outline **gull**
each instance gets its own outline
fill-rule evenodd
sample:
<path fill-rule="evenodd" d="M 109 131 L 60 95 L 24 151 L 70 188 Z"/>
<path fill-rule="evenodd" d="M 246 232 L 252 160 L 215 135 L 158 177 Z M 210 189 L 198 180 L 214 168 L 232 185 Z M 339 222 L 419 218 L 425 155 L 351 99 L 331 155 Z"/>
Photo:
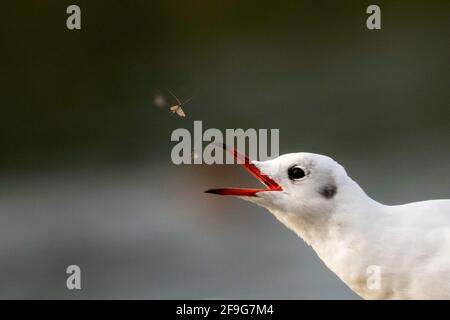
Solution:
<path fill-rule="evenodd" d="M 446 199 L 415 202 L 399 205 L 384 205 L 370 198 L 358 184 L 349 177 L 344 167 L 328 156 L 310 153 L 289 153 L 267 161 L 253 161 L 239 152 L 224 145 L 247 170 L 267 187 L 259 189 L 226 188 L 206 190 L 207 193 L 236 196 L 252 202 L 269 210 L 280 222 L 293 231 L 309 245 L 313 248 L 319 257 L 347 286 L 364 299 L 450 299 L 450 200 Z"/>

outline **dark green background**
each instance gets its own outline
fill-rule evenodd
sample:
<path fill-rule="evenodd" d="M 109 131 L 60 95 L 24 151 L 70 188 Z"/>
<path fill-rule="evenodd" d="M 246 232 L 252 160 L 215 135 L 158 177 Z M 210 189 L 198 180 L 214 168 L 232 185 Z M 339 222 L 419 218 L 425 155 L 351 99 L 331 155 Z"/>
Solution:
<path fill-rule="evenodd" d="M 76 163 L 111 162 L 147 159 L 161 154 L 165 158 L 171 147 L 167 139 L 174 128 L 182 126 L 190 128 L 194 119 L 203 120 L 206 127 L 229 128 L 281 128 L 282 146 L 286 150 L 306 149 L 331 153 L 345 149 L 362 152 L 376 148 L 382 152 L 386 144 L 406 145 L 424 131 L 449 137 L 450 65 L 450 2 L 395 1 L 377 2 L 382 8 L 382 31 L 368 31 L 365 26 L 367 1 L 76 1 L 82 7 L 82 31 L 69 31 L 65 26 L 65 9 L 70 1 L 18 1 L 2 4 L 2 110 L 1 125 L 2 147 L 1 168 L 32 166 L 37 168 L 65 161 Z M 169 87 L 185 98 L 199 88 L 200 93 L 186 111 L 189 117 L 181 121 L 152 106 L 152 89 Z"/>

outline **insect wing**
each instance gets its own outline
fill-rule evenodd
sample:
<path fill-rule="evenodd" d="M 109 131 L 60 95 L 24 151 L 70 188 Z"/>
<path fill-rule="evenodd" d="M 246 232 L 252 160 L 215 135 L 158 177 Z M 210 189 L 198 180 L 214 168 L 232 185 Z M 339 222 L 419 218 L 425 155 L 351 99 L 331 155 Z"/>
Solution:
<path fill-rule="evenodd" d="M 181 117 L 186 117 L 186 115 L 182 109 L 182 108 L 178 106 L 177 110 L 176 108 L 176 113 Z"/>

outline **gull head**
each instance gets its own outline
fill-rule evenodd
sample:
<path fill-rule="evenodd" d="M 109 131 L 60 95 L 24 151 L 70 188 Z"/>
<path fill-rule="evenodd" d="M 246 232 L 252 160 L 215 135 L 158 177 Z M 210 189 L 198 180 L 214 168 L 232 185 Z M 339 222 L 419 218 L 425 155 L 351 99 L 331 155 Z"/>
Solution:
<path fill-rule="evenodd" d="M 311 153 L 289 153 L 267 161 L 254 161 L 232 149 L 227 149 L 240 161 L 247 170 L 267 187 L 262 189 L 224 188 L 207 190 L 206 192 L 215 194 L 236 196 L 266 208 L 273 213 L 281 220 L 287 215 L 291 218 L 299 218 L 310 221 L 325 218 L 331 214 L 339 205 L 348 200 L 350 194 L 356 189 L 344 168 L 330 157 Z"/>

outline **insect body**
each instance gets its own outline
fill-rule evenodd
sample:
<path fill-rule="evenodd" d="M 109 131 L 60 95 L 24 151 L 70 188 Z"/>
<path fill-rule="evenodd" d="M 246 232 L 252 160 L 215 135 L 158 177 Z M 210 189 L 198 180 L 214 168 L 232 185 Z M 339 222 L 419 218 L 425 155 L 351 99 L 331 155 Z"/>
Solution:
<path fill-rule="evenodd" d="M 181 107 L 181 105 L 175 105 L 170 107 L 170 112 L 175 113 L 181 117 L 186 117 L 186 115 Z"/>
<path fill-rule="evenodd" d="M 194 98 L 196 94 L 195 94 L 186 100 L 187 101 L 182 102 L 178 99 L 176 95 L 172 93 L 169 89 L 165 89 L 173 96 L 177 103 L 175 105 L 171 106 L 169 110 L 174 114 L 176 113 L 178 116 L 182 117 L 186 117 L 186 115 L 182 108 L 183 107 Z"/>

